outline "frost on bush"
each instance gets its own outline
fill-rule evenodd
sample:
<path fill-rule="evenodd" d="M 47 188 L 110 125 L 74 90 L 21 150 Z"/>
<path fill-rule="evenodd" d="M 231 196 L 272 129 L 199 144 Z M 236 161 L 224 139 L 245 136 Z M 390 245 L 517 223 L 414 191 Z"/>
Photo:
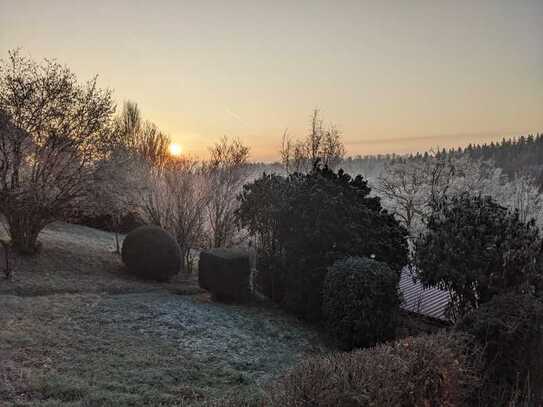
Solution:
<path fill-rule="evenodd" d="M 479 360 L 479 350 L 471 344 L 467 337 L 456 335 L 438 334 L 408 338 L 392 343 L 347 353 L 336 353 L 307 359 L 289 372 L 275 387 L 271 393 L 273 406 L 292 407 L 367 406 L 394 407 L 399 406 L 464 406 L 470 401 L 478 388 Z"/>
<path fill-rule="evenodd" d="M 529 295 L 508 294 L 496 297 L 468 315 L 456 326 L 457 330 L 473 336 L 484 350 L 484 364 L 485 378 L 483 396 L 487 405 L 501 405 L 510 403 L 516 399 L 528 405 L 541 405 L 543 401 L 543 370 L 541 366 L 543 358 L 543 303 L 536 297 Z"/>
<path fill-rule="evenodd" d="M 123 243 L 122 252 L 122 258 L 124 263 L 127 267 L 129 272 L 146 279 L 161 281 L 167 281 L 180 271 L 181 265 L 181 258 L 180 249 L 174 238 L 168 233 L 159 227 L 149 225 L 140 227 L 134 230 L 127 235 Z"/>
<path fill-rule="evenodd" d="M 541 257 L 541 235 L 533 220 L 526 223 L 521 221 L 519 214 L 497 204 L 492 198 L 465 193 L 446 199 L 436 206 L 428 221 L 428 232 L 416 241 L 415 262 L 418 272 L 418 276 L 424 285 L 438 287 L 454 293 L 451 309 L 453 318 L 461 317 L 471 310 L 488 301 L 495 295 L 511 292 L 529 292 L 536 291 L 543 281 L 543 275 L 537 259 Z"/>
<path fill-rule="evenodd" d="M 250 265 L 248 253 L 237 249 L 216 248 L 201 252 L 199 262 L 199 285 L 203 288 L 210 291 L 215 298 L 224 301 L 246 302 L 250 296 Z"/>
<path fill-rule="evenodd" d="M 398 289 L 399 276 L 397 272 L 392 271 L 387 264 L 366 258 L 354 257 L 349 257 L 335 262 L 328 272 L 323 287 L 323 313 L 328 329 L 340 342 L 342 347 L 349 349 L 369 346 L 391 338 L 394 334 L 399 310 L 400 300 Z"/>

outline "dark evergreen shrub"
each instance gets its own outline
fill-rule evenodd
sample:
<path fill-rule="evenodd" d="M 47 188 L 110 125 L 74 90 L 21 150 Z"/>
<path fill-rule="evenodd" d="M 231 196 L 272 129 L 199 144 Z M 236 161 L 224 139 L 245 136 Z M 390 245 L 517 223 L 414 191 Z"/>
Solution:
<path fill-rule="evenodd" d="M 361 175 L 353 178 L 341 170 L 337 173 L 325 168 L 316 167 L 310 174 L 293 174 L 286 178 L 265 175 L 260 179 L 244 187 L 238 215 L 242 226 L 247 227 L 250 233 L 262 241 L 268 249 L 260 251 L 260 255 L 272 259 L 264 264 L 280 263 L 266 280 L 283 290 L 277 297 L 283 306 L 294 313 L 311 320 L 321 319 L 322 286 L 328 268 L 335 260 L 347 256 L 375 256 L 377 260 L 385 262 L 396 271 L 407 263 L 406 232 L 390 214 L 383 210 L 378 197 L 369 197 L 371 190 Z"/>
<path fill-rule="evenodd" d="M 351 352 L 327 354 L 306 359 L 288 373 L 271 391 L 272 407 L 325 407 L 338 406 L 347 407 L 394 406 L 408 407 L 431 406 L 466 406 L 471 402 L 478 387 L 479 365 L 478 348 L 473 346 L 467 337 L 456 335 L 437 334 L 406 338 L 396 342 Z"/>
<path fill-rule="evenodd" d="M 338 339 L 342 347 L 348 350 L 358 347 L 366 347 L 389 339 L 394 336 L 399 312 L 400 296 L 398 291 L 399 273 L 392 270 L 387 264 L 366 258 L 354 257 L 349 257 L 337 261 L 330 268 L 326 276 L 323 289 L 323 313 L 329 332 Z"/>
<path fill-rule="evenodd" d="M 538 229 L 533 220 L 525 223 L 520 220 L 517 212 L 513 212 L 499 205 L 489 197 L 474 196 L 466 193 L 445 200 L 435 207 L 428 221 L 428 232 L 416 242 L 415 261 L 419 276 L 424 284 L 437 286 L 456 294 L 452 311 L 459 316 L 488 301 L 495 295 L 505 293 L 513 290 L 519 292 L 534 292 L 541 283 L 541 267 L 537 261 L 541 254 L 542 242 Z"/>
<path fill-rule="evenodd" d="M 243 186 L 243 190 L 239 197 L 240 207 L 236 213 L 239 222 L 255 239 L 257 255 L 255 282 L 257 290 L 279 304 L 283 301 L 284 294 L 284 273 L 285 267 L 283 242 L 280 236 L 280 230 L 282 219 L 281 213 L 285 210 L 287 202 L 288 192 L 292 185 L 289 178 L 274 174 L 263 173 L 261 178 Z"/>
<path fill-rule="evenodd" d="M 278 255 L 272 256 L 268 256 L 261 254 L 258 258 L 256 268 L 257 266 L 255 277 L 255 286 L 258 291 L 277 303 L 282 303 L 285 293 L 284 278 L 285 270 L 285 266 L 280 256 Z"/>
<path fill-rule="evenodd" d="M 180 248 L 174 238 L 168 233 L 159 227 L 151 225 L 145 225 L 137 228 L 128 234 L 124 240 L 122 248 L 122 260 L 127 267 L 129 272 L 146 279 L 161 281 L 167 281 L 180 271 L 182 265 L 181 260 Z"/>
<path fill-rule="evenodd" d="M 239 249 L 216 248 L 200 252 L 199 262 L 199 285 L 210 292 L 217 300 L 224 301 L 244 302 L 249 300 L 250 296 L 250 275 L 251 271 L 248 253 Z"/>
<path fill-rule="evenodd" d="M 482 404 L 491 406 L 506 405 L 514 401 L 520 405 L 543 405 L 543 304 L 540 299 L 530 295 L 507 294 L 496 297 L 472 312 L 456 325 L 456 330 L 472 335 L 484 351 L 484 385 L 482 393 Z"/>

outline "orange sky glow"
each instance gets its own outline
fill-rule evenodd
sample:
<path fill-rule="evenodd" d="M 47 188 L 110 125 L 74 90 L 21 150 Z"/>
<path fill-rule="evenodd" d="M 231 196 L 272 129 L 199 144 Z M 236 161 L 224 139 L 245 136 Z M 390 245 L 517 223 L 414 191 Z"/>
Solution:
<path fill-rule="evenodd" d="M 294 138 L 306 135 L 312 109 L 319 108 L 326 123 L 333 123 L 341 130 L 348 154 L 403 153 L 482 142 L 543 131 L 543 4 L 542 0 L 416 1 L 268 1 L 138 1 L 0 0 L 0 58 L 5 58 L 9 49 L 20 47 L 35 59 L 54 58 L 70 67 L 83 81 L 98 73 L 100 86 L 112 88 L 119 104 L 128 99 L 137 102 L 142 111 L 190 155 L 204 156 L 207 147 L 224 135 L 238 137 L 251 147 L 252 160 L 277 161 L 282 134 L 286 128 Z"/>

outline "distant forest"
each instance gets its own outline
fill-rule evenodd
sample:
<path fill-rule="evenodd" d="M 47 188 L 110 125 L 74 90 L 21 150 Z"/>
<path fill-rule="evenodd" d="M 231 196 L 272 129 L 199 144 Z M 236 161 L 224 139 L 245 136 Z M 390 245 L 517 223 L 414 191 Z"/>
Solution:
<path fill-rule="evenodd" d="M 542 134 L 523 136 L 516 139 L 504 139 L 499 143 L 494 143 L 479 145 L 469 145 L 462 151 L 475 159 L 493 160 L 496 166 L 503 169 L 504 172 L 510 176 L 520 172 L 524 174 L 530 175 L 535 178 L 539 186 L 543 188 L 543 132 Z"/>
<path fill-rule="evenodd" d="M 533 177 L 539 187 L 543 190 L 543 133 L 534 135 L 522 136 L 516 138 L 504 139 L 500 142 L 492 142 L 488 144 L 470 144 L 466 147 L 439 151 L 436 155 L 453 155 L 457 156 L 467 154 L 474 159 L 491 160 L 510 177 L 518 173 Z M 349 157 L 344 160 L 342 167 L 349 172 L 361 172 L 367 176 L 371 177 L 379 173 L 384 163 L 400 156 L 396 154 L 382 154 L 376 155 Z M 419 159 L 430 153 L 409 154 L 408 158 Z"/>

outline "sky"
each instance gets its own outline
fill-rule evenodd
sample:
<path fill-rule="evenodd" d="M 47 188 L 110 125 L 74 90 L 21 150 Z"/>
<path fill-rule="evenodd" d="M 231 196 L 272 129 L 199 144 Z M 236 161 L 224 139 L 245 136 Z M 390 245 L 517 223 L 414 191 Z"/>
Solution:
<path fill-rule="evenodd" d="M 340 128 L 348 154 L 405 153 L 488 141 L 543 131 L 543 0 L 438 0 L 245 1 L 171 0 L 154 1 L 0 0 L 0 58 L 6 58 L 8 50 L 19 47 L 34 59 L 53 58 L 70 67 L 84 81 L 97 74 L 99 85 L 112 88 L 119 107 L 126 99 L 137 102 L 146 118 L 154 122 L 191 155 L 204 156 L 209 146 L 223 136 L 238 137 L 251 148 L 252 159 L 266 161 L 278 160 L 282 134 L 286 129 L 293 138 L 307 135 L 311 111 L 318 107 L 325 122 Z"/>

